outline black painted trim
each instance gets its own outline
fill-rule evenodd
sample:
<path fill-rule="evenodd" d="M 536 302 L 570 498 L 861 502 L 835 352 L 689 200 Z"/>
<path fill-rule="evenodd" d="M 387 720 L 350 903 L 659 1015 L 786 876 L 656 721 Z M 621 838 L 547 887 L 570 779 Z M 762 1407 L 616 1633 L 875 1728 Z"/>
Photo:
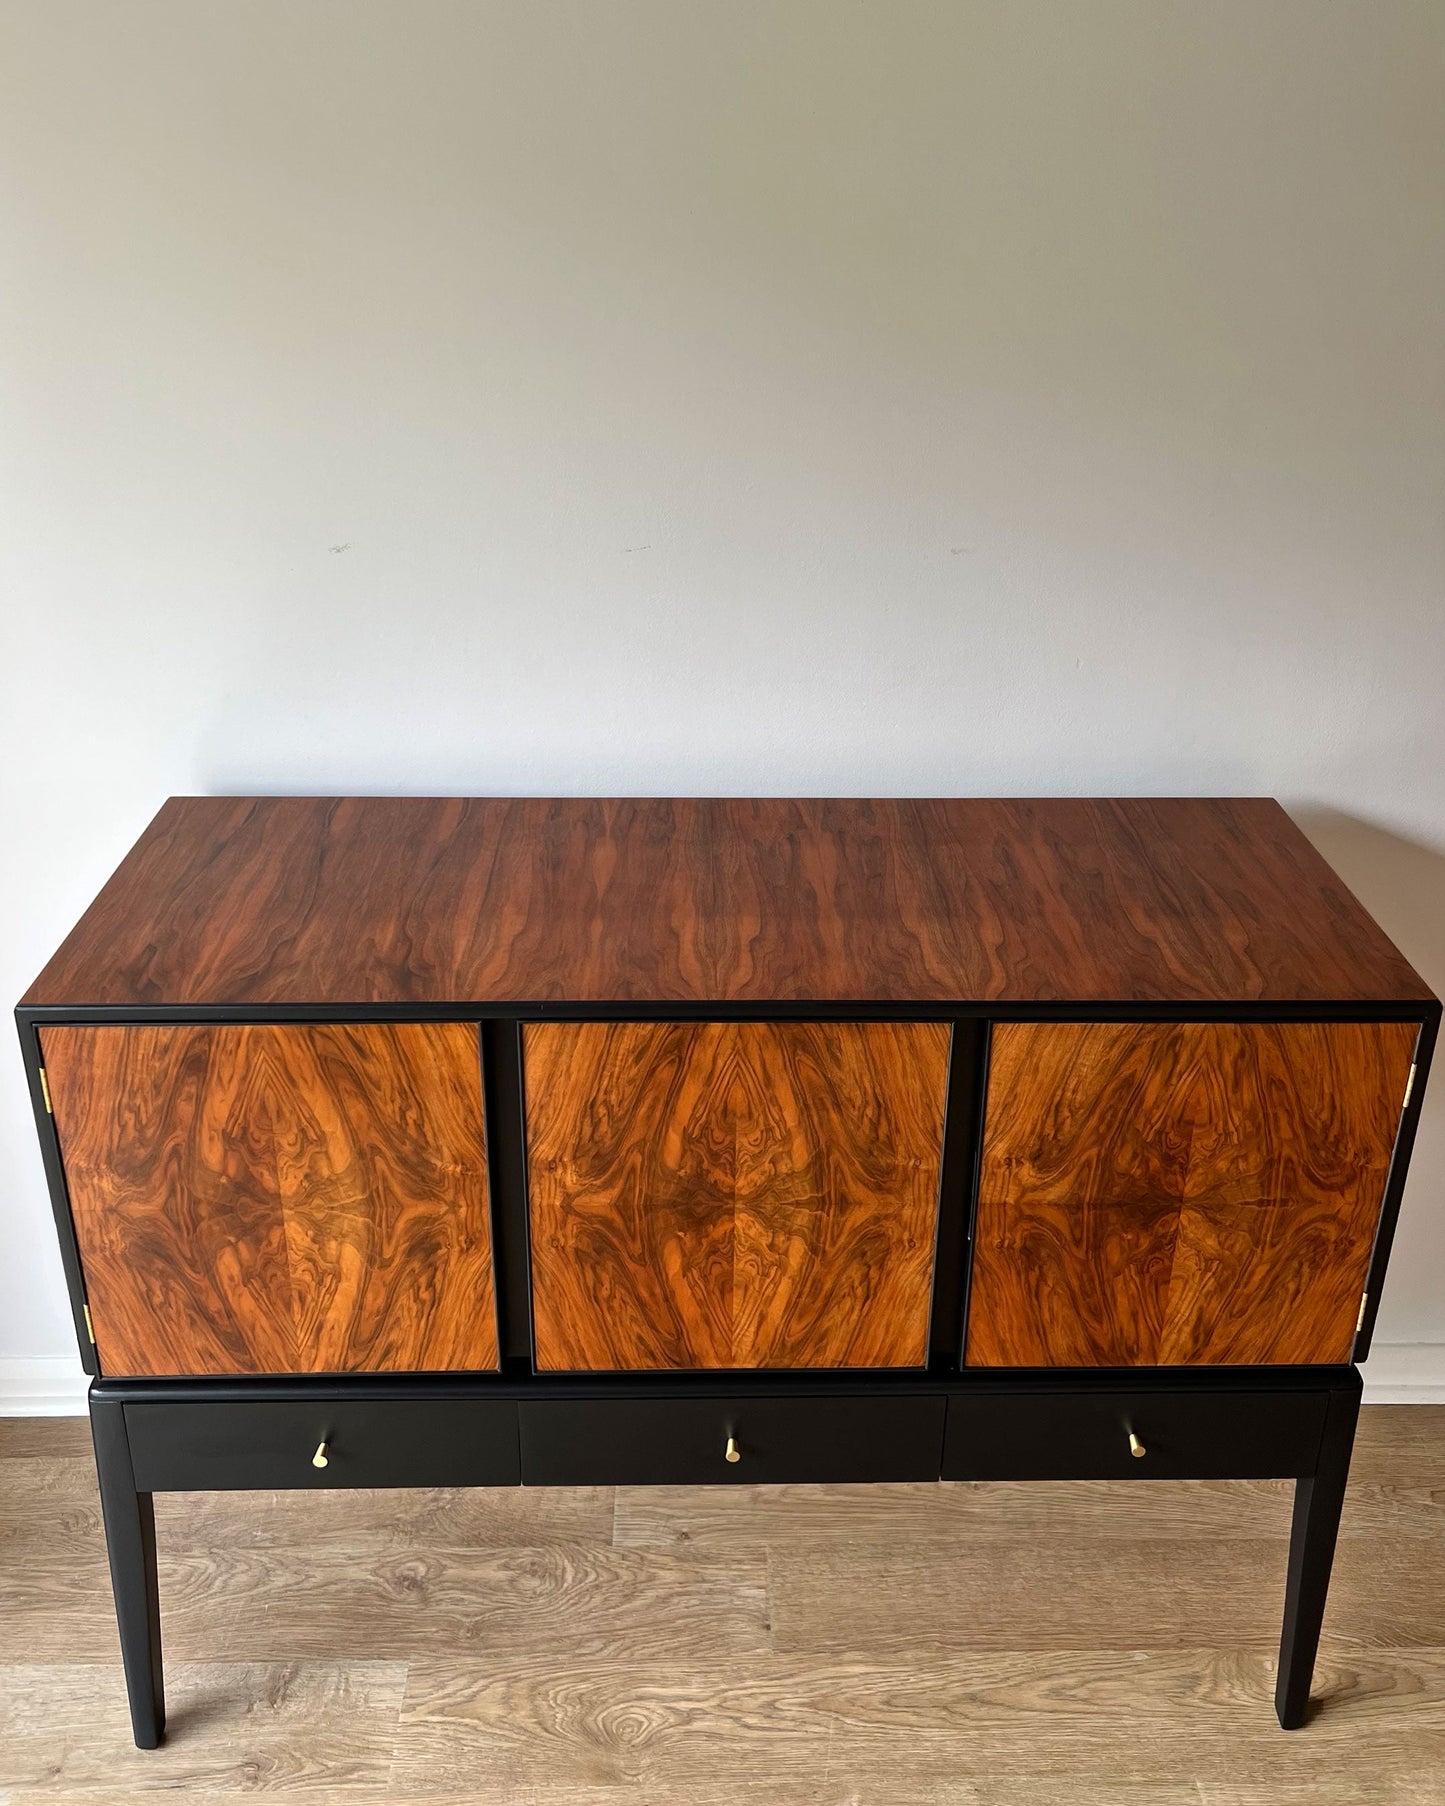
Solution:
<path fill-rule="evenodd" d="M 97 1376 L 100 1371 L 96 1348 L 91 1341 L 86 1318 L 86 1293 L 79 1250 L 54 1116 L 46 1107 L 44 1087 L 41 1080 L 43 1057 L 37 1025 L 23 1018 L 17 1010 L 17 1025 L 45 1176 L 59 1242 L 62 1263 L 82 1367 L 88 1375 Z"/>
<path fill-rule="evenodd" d="M 959 1357 L 958 1327 L 966 1282 L 975 1142 L 981 1122 L 978 1113 L 978 1071 L 986 1056 L 988 1027 L 985 1022 L 965 1020 L 951 1024 L 928 1342 L 930 1372 L 950 1372 L 956 1368 Z"/>
<path fill-rule="evenodd" d="M 480 1024 L 492 1228 L 494 1284 L 497 1304 L 499 1356 L 506 1372 L 516 1365 L 530 1372 L 533 1348 L 529 1223 L 524 1117 L 524 1086 L 520 1026 L 514 1020 L 487 1020 Z"/>
<path fill-rule="evenodd" d="M 985 1025 L 982 1051 L 975 1074 L 974 1131 L 970 1153 L 965 1260 L 965 1278 L 957 1324 L 956 1361 L 960 1369 L 965 1368 L 968 1321 L 974 1278 L 974 1251 L 986 1121 L 988 1089 L 992 1047 L 992 1022 Z"/>
<path fill-rule="evenodd" d="M 165 1709 L 153 1499 L 150 1491 L 136 1485 L 123 1407 L 92 1391 L 89 1406 L 108 1558 L 134 1738 L 140 1749 L 158 1748 L 165 1734 Z"/>
<path fill-rule="evenodd" d="M 932 1395 L 1040 1395 L 1063 1397 L 1124 1391 L 1186 1396 L 1192 1393 L 1316 1392 L 1349 1384 L 1352 1367 L 1335 1366 L 968 1370 L 938 1377 L 920 1370 L 730 1371 L 588 1375 L 566 1374 L 405 1374 L 324 1376 L 100 1379 L 92 1383 L 91 1398 L 132 1403 L 181 1402 L 316 1402 L 368 1399 L 423 1400 L 588 1398 L 597 1399 L 658 1398 L 887 1396 Z"/>
<path fill-rule="evenodd" d="M 1324 1613 L 1359 1412 L 1362 1383 L 1357 1370 L 1351 1369 L 1346 1379 L 1330 1393 L 1320 1446 L 1312 1473 L 1296 1480 L 1275 1702 L 1281 1728 L 1299 1728 L 1309 1716 L 1311 1682 Z"/>

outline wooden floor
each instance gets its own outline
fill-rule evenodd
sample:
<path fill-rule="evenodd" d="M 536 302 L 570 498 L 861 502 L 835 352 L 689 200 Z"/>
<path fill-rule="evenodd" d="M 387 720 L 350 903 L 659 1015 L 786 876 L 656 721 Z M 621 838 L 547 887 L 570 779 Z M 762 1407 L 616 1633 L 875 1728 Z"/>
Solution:
<path fill-rule="evenodd" d="M 1365 1410 L 1309 1727 L 1289 1735 L 1276 1729 L 1270 1693 L 1283 1583 L 1289 1488 L 1270 1483 L 360 1493 L 172 1496 L 157 1500 L 171 1732 L 160 1752 L 131 1747 L 85 1423 L 0 1421 L 0 1803 L 128 1806 L 174 1793 L 216 1806 L 268 1791 L 350 1806 L 920 1806 L 1375 1806 L 1445 1802 L 1445 1407 Z"/>

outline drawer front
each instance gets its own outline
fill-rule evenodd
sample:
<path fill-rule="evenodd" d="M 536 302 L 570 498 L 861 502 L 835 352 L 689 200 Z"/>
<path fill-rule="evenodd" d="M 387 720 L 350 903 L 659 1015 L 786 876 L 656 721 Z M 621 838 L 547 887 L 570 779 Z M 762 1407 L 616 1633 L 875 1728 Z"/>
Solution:
<path fill-rule="evenodd" d="M 321 1401 L 126 1404 L 125 1418 L 137 1488 L 144 1491 L 366 1487 L 511 1485 L 520 1481 L 515 1403 L 508 1401 Z M 314 1466 L 314 1456 L 325 1442 L 325 1466 Z"/>
<path fill-rule="evenodd" d="M 528 1484 L 663 1484 L 933 1480 L 938 1478 L 946 1401 L 941 1397 L 903 1396 L 895 1398 L 749 1398 L 551 1401 L 520 1405 L 523 1479 Z M 730 1442 L 738 1459 L 727 1459 Z"/>
<path fill-rule="evenodd" d="M 1291 1478 L 1313 1472 L 1328 1403 L 1325 1392 L 1231 1393 L 1165 1393 L 1116 1391 L 1067 1397 L 992 1394 L 950 1397 L 942 1469 L 944 1480 L 1166 1478 Z"/>

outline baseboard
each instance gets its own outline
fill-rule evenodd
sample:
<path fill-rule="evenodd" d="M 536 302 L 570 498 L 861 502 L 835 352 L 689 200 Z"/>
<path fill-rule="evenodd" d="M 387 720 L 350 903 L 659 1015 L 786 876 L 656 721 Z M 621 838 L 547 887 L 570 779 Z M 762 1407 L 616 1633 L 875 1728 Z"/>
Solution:
<path fill-rule="evenodd" d="M 1376 1343 L 1368 1359 L 1361 1367 L 1364 1381 L 1363 1399 L 1366 1404 L 1445 1404 L 1445 1343 L 1414 1343 L 1386 1344 Z"/>
<path fill-rule="evenodd" d="M 0 1417 L 85 1415 L 89 1379 L 74 1358 L 30 1359 L 0 1359 Z"/>
<path fill-rule="evenodd" d="M 0 1417 L 84 1415 L 88 1379 L 75 1360 L 61 1359 L 0 1359 Z M 1445 1343 L 1416 1343 L 1408 1344 L 1376 1344 L 1363 1370 L 1365 1403 L 1445 1403 Z"/>

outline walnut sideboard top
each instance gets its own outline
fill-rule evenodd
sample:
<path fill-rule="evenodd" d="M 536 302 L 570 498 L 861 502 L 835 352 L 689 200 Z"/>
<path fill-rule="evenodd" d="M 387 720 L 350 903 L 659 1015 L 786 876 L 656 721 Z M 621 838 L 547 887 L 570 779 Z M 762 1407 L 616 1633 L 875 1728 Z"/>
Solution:
<path fill-rule="evenodd" d="M 1272 799 L 609 800 L 358 798 L 171 798 L 21 1001 L 26 1010 L 261 1011 L 354 1005 L 523 1011 L 552 1004 L 747 1007 L 794 1003 L 952 1005 L 1407 1005 L 1433 1002 L 1431 991 Z"/>

